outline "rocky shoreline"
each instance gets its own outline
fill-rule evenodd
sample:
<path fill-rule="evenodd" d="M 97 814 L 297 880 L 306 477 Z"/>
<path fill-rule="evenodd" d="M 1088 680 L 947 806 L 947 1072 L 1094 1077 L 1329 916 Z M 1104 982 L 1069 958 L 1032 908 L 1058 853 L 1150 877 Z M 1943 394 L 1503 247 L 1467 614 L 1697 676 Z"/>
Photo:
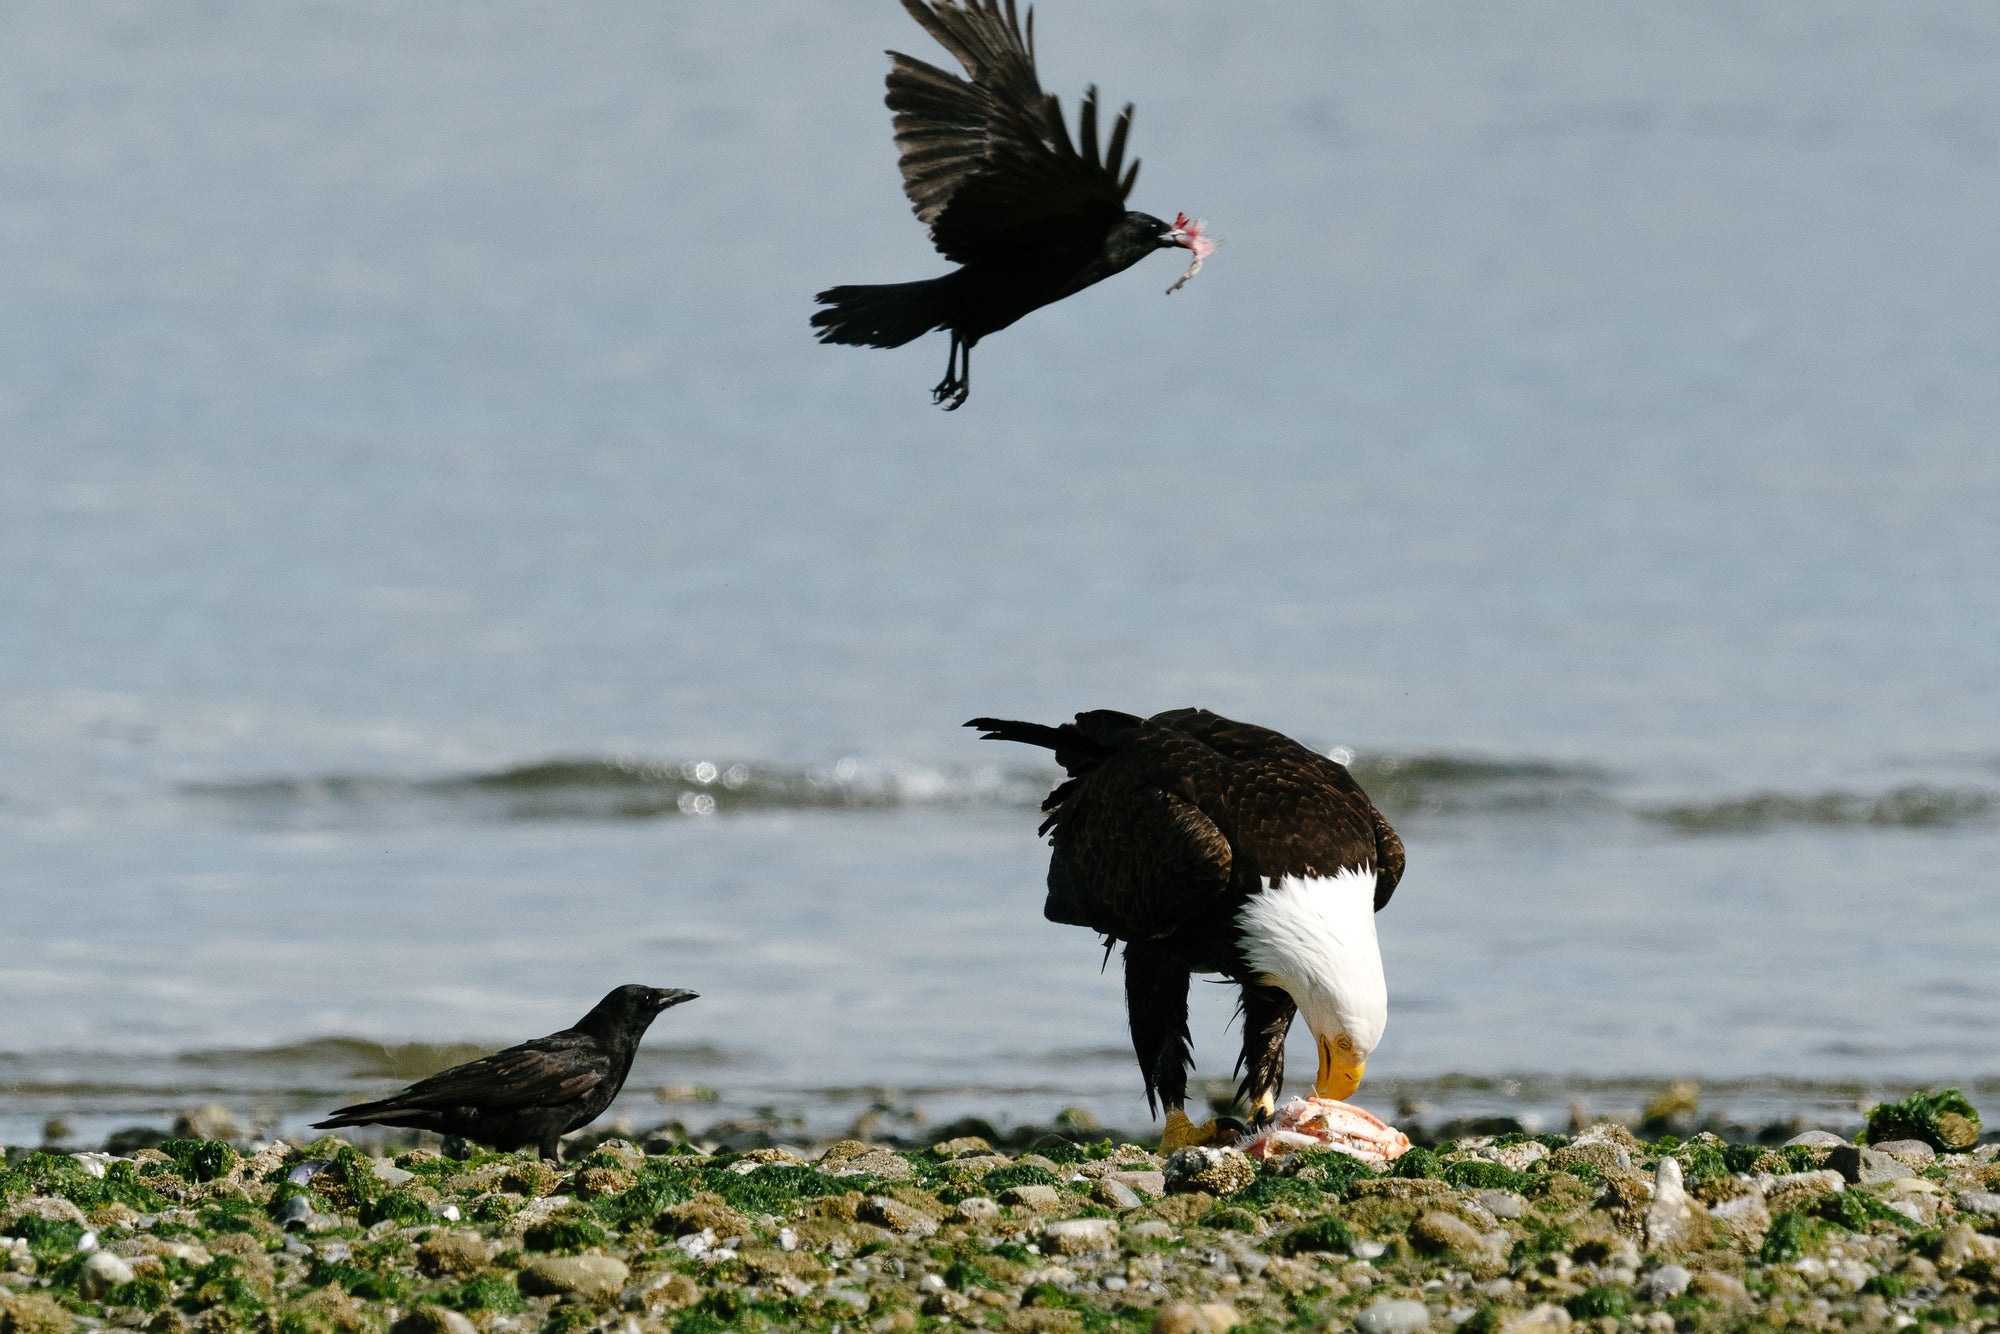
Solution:
<path fill-rule="evenodd" d="M 0 1334 L 69 1334 L 102 1328 L 273 1334 L 700 1334 L 720 1330 L 1220 1331 L 1359 1329 L 1368 1334 L 1596 1329 L 1977 1328 L 2000 1323 L 2000 1144 L 1980 1144 L 1976 1113 L 1922 1095 L 1874 1114 L 1860 1144 L 1814 1130 L 1777 1147 L 1729 1142 L 1711 1133 L 1646 1139 L 1608 1121 L 1565 1135 L 1468 1135 L 1416 1150 L 1379 1171 L 1332 1152 L 1307 1151 L 1262 1166 L 1231 1150 L 1190 1150 L 1166 1160 L 1144 1145 L 1053 1134 L 1012 1150 L 966 1134 L 920 1148 L 859 1141 L 721 1151 L 663 1139 L 581 1141 L 560 1169 L 521 1154 L 448 1157 L 429 1147 L 378 1157 L 338 1137 L 240 1150 L 218 1140 L 179 1137 L 125 1155 L 14 1151 L 0 1180 Z"/>

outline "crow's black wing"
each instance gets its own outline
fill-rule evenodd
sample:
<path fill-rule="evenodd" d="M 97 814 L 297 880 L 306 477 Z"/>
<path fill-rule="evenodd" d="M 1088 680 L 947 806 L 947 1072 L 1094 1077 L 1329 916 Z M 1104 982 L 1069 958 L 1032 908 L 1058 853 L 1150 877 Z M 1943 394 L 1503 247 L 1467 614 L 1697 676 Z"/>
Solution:
<path fill-rule="evenodd" d="M 1013 0 L 902 0 L 907 10 L 964 67 L 969 80 L 892 50 L 888 92 L 906 193 L 942 255 L 959 264 L 1029 250 L 1070 249 L 1094 254 L 1110 226 L 1120 217 L 1140 164 L 1122 165 L 1132 110 L 1127 105 L 1100 153 L 1096 89 L 1084 99 L 1078 143 L 1070 140 L 1057 99 L 1041 91 L 1034 66 L 1031 13 L 1024 31 Z"/>
<path fill-rule="evenodd" d="M 560 1104 L 582 1098 L 613 1074 L 611 1056 L 598 1044 L 581 1036 L 551 1035 L 437 1073 L 382 1101 L 365 1106 L 381 1110 L 475 1106 L 493 1110 Z M 365 1111 L 365 1107 L 342 1109 L 342 1113 Z"/>

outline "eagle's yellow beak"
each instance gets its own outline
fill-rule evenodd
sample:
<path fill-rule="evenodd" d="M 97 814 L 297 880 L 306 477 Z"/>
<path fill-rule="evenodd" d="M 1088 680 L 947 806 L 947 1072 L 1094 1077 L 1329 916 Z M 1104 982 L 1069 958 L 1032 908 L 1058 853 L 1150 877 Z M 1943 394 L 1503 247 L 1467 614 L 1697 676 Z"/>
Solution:
<path fill-rule="evenodd" d="M 1365 1060 L 1357 1058 L 1352 1039 L 1344 1032 L 1331 1039 L 1321 1036 L 1317 1037 L 1319 1065 L 1315 1086 L 1315 1096 L 1338 1101 L 1345 1100 L 1357 1090 L 1365 1072 Z"/>

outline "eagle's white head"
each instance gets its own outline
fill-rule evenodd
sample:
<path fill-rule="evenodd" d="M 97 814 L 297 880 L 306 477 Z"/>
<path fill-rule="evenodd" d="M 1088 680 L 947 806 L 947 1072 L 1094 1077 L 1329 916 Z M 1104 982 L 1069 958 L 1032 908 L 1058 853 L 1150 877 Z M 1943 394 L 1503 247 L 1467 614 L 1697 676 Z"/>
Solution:
<path fill-rule="evenodd" d="M 1242 952 L 1265 984 L 1279 986 L 1291 996 L 1315 1038 L 1320 1061 L 1314 1091 L 1319 1097 L 1341 1100 L 1351 1096 L 1363 1078 L 1366 1060 L 1380 1041 L 1387 1020 L 1387 992 L 1374 921 L 1375 869 L 1355 866 L 1326 877 L 1286 877 L 1267 881 L 1263 890 L 1249 899 L 1237 918 Z"/>

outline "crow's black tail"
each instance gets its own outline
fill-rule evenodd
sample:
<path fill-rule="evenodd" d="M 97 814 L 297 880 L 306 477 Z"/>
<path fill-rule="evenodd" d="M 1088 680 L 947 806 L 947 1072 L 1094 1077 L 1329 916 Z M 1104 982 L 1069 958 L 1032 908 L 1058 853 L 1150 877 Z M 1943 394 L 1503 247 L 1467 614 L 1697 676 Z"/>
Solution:
<path fill-rule="evenodd" d="M 948 282 L 952 274 L 940 278 L 892 284 L 838 286 L 818 293 L 814 299 L 826 308 L 815 312 L 810 320 L 822 342 L 883 347 L 900 347 L 933 330 L 949 326 L 951 317 Z"/>

